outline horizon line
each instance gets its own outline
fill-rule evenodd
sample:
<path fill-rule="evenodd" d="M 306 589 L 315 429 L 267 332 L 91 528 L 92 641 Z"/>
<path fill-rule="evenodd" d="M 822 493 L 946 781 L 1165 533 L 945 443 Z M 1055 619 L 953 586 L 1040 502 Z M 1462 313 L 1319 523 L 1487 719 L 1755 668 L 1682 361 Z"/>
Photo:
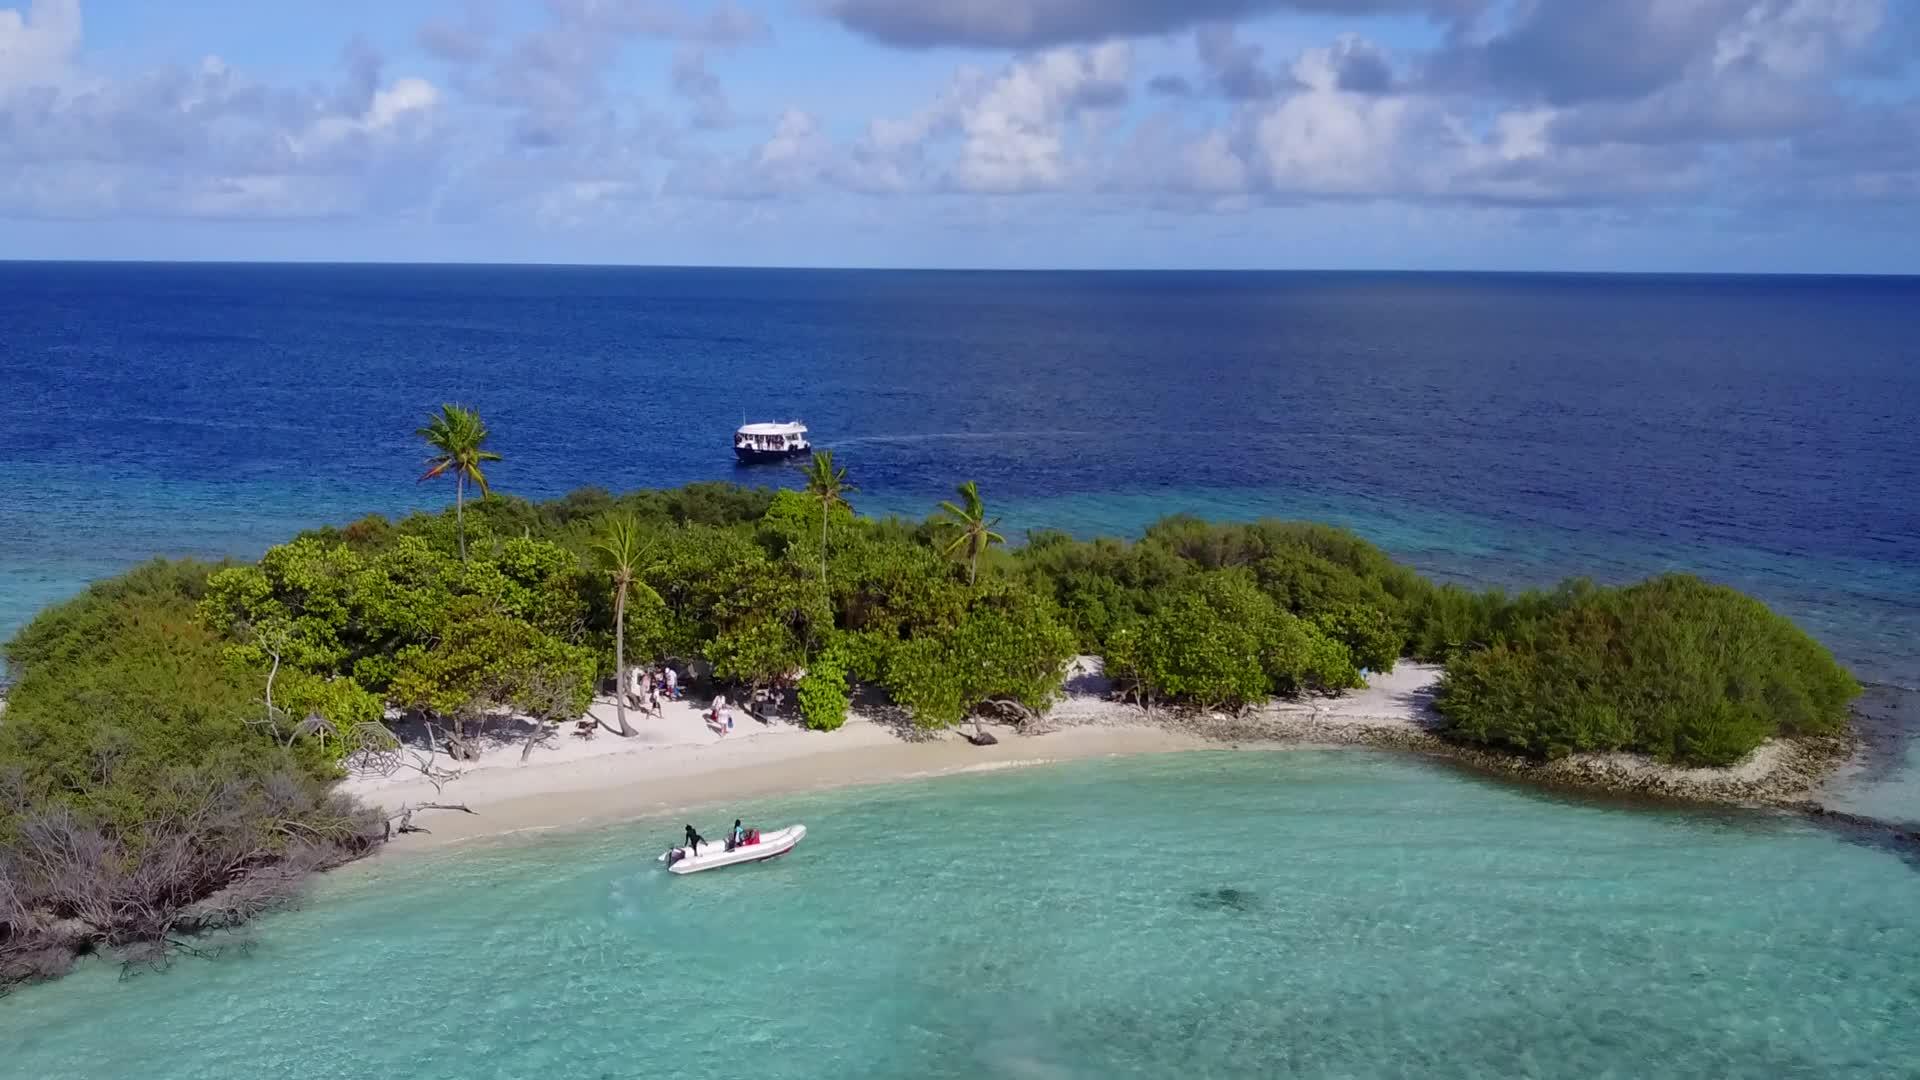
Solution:
<path fill-rule="evenodd" d="M 1372 268 L 1288 267 L 1240 268 L 1216 267 L 1114 267 L 1062 266 L 1058 267 L 648 263 L 525 261 L 268 259 L 110 258 L 0 258 L 0 266 L 117 266 L 296 267 L 460 269 L 509 269 L 766 272 L 981 274 L 1051 274 L 1366 275 L 1435 276 L 1456 275 L 1536 277 L 1749 278 L 1814 279 L 1852 278 L 1905 279 L 1920 277 L 1920 272 L 1859 271 L 1506 269 L 1461 267 L 1376 267 Z"/>

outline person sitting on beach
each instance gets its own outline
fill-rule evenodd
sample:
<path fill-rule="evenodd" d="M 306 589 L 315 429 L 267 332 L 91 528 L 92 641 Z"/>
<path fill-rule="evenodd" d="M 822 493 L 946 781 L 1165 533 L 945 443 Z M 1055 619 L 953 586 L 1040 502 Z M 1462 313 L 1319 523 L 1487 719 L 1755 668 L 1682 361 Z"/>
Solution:
<path fill-rule="evenodd" d="M 685 827 L 685 846 L 697 857 L 700 844 L 704 842 L 704 838 L 688 823 Z"/>

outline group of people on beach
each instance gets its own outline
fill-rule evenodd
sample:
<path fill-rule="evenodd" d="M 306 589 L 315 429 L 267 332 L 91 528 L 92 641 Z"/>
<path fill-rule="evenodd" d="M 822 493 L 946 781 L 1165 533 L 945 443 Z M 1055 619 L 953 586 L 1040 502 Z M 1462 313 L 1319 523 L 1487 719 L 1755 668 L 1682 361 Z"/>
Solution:
<path fill-rule="evenodd" d="M 680 700 L 683 695 L 677 671 L 670 665 L 661 665 L 654 668 L 635 667 L 631 672 L 629 685 L 625 689 L 628 706 L 656 717 L 664 717 L 664 701 Z M 722 737 L 732 732 L 734 725 L 732 708 L 726 697 L 722 694 L 715 696 L 710 705 L 702 714 L 709 728 Z"/>
<path fill-rule="evenodd" d="M 626 689 L 629 707 L 657 716 L 663 716 L 663 700 L 678 700 L 681 696 L 678 674 L 672 666 L 663 664 L 656 668 L 635 667 L 630 674 L 630 684 Z"/>

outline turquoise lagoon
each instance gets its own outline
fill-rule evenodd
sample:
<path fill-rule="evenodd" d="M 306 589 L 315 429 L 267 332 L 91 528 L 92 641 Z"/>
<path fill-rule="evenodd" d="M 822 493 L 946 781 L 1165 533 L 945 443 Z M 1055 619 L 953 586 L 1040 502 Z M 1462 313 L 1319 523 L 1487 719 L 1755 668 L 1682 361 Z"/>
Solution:
<path fill-rule="evenodd" d="M 262 1077 L 488 1080 L 492 1078 L 1217 1077 L 1887 1077 L 1920 1069 L 1920 875 L 1896 853 L 1783 816 L 1619 806 L 1515 788 L 1407 757 L 1366 751 L 1189 754 L 1047 766 L 707 809 L 691 816 L 713 836 L 737 814 L 763 826 L 804 819 L 811 835 L 791 858 L 721 873 L 672 879 L 651 860 L 681 826 L 680 818 L 376 860 L 326 877 L 302 909 L 261 921 L 248 950 L 123 980 L 105 964 L 0 1001 L 0 1076 L 36 1080 L 250 1080 Z"/>

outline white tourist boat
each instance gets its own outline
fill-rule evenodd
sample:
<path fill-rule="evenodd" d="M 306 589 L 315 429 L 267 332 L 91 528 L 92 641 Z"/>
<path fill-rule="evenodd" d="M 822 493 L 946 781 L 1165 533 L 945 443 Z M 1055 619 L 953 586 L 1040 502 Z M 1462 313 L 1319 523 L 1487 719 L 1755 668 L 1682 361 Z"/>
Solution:
<path fill-rule="evenodd" d="M 671 847 L 657 858 L 674 874 L 686 874 L 743 863 L 764 861 L 789 852 L 807 833 L 806 827 L 802 823 L 769 833 L 751 833 L 748 842 L 729 850 L 722 844 L 701 843 L 699 855 L 694 855 L 685 847 Z"/>
<path fill-rule="evenodd" d="M 756 423 L 744 424 L 736 430 L 734 437 L 734 449 L 739 460 L 744 463 L 780 461 L 810 452 L 811 447 L 807 437 L 808 429 L 802 422 L 796 420 L 782 423 Z"/>

